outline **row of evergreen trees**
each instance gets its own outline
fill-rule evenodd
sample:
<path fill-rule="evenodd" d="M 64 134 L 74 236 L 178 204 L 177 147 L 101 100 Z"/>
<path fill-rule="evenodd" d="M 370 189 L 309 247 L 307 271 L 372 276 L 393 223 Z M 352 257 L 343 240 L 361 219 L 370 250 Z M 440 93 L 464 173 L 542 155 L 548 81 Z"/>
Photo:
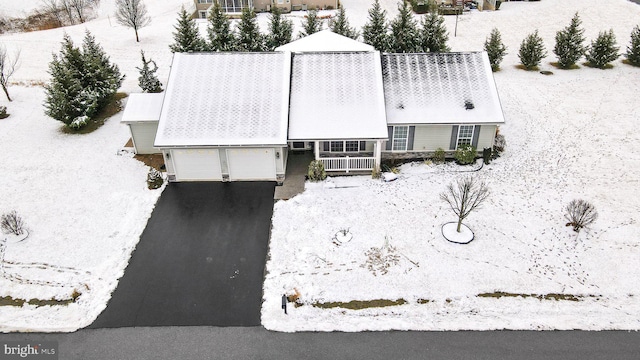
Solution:
<path fill-rule="evenodd" d="M 274 7 L 270 16 L 268 34 L 261 34 L 255 12 L 251 9 L 244 9 L 237 26 L 233 29 L 229 18 L 222 10 L 218 3 L 215 1 L 208 20 L 207 31 L 207 39 L 201 38 L 195 22 L 183 8 L 180 13 L 174 34 L 174 43 L 170 46 L 171 52 L 232 51 L 271 51 L 280 46 L 292 41 L 293 25 L 291 21 L 284 18 L 279 9 Z M 386 18 L 386 11 L 382 10 L 379 1 L 375 0 L 373 6 L 369 11 L 369 19 L 361 31 L 364 42 L 383 52 L 443 52 L 451 50 L 447 45 L 448 37 L 443 17 L 434 13 L 426 14 L 419 24 L 414 17 L 409 1 L 403 1 L 398 4 L 399 15 L 389 23 Z M 328 24 L 330 30 L 338 34 L 357 40 L 361 35 L 355 27 L 350 26 L 344 8 L 340 6 L 336 17 L 330 20 Z M 311 10 L 302 25 L 303 29 L 297 37 L 304 37 L 322 30 L 323 24 L 316 11 Z"/>
<path fill-rule="evenodd" d="M 584 30 L 581 26 L 582 22 L 577 12 L 567 27 L 557 32 L 555 38 L 555 44 L 553 51 L 557 58 L 557 67 L 564 69 L 576 68 L 579 60 L 584 56 L 589 66 L 603 69 L 620 57 L 620 50 L 613 30 L 601 31 L 596 39 L 592 40 L 589 46 L 585 45 Z M 536 31 L 530 34 L 522 41 L 518 55 L 524 68 L 529 70 L 537 68 L 541 61 L 547 54 L 543 41 Z M 631 65 L 640 66 L 640 26 L 636 26 L 631 33 L 631 41 L 625 54 L 628 61 Z"/>

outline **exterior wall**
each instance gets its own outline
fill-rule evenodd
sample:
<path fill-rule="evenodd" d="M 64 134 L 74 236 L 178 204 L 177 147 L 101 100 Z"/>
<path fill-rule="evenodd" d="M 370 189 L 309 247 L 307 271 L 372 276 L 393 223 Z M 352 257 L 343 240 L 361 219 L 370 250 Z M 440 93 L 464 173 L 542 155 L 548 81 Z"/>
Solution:
<path fill-rule="evenodd" d="M 293 10 L 302 10 L 302 6 L 305 4 L 308 10 L 315 9 L 327 9 L 331 8 L 336 9 L 338 8 L 338 0 L 291 0 L 292 4 Z"/>
<path fill-rule="evenodd" d="M 433 151 L 439 148 L 446 150 L 449 149 L 452 129 L 452 125 L 416 125 L 414 139 L 413 150 L 418 151 Z"/>
<path fill-rule="evenodd" d="M 496 125 L 482 125 L 480 131 L 477 148 L 480 151 L 485 148 L 489 148 L 493 147 L 495 135 L 497 127 Z"/>
<path fill-rule="evenodd" d="M 270 11 L 270 10 L 272 6 L 276 6 L 281 9 L 285 12 L 289 12 L 290 10 L 290 0 L 283 0 L 282 4 L 278 3 L 279 0 L 275 0 L 275 4 L 272 5 L 272 0 L 254 0 L 253 3 L 254 10 L 257 12 Z"/>
<path fill-rule="evenodd" d="M 136 153 L 139 154 L 149 154 L 158 153 L 161 151 L 153 146 L 158 125 L 157 121 L 150 122 L 130 123 L 129 126 Z"/>
<path fill-rule="evenodd" d="M 195 9 L 194 13 L 192 14 L 192 18 L 196 19 L 200 18 L 200 15 L 201 11 L 205 11 L 210 8 L 213 4 L 213 0 L 209 3 L 198 3 L 198 0 L 194 0 L 194 7 L 191 9 Z"/>

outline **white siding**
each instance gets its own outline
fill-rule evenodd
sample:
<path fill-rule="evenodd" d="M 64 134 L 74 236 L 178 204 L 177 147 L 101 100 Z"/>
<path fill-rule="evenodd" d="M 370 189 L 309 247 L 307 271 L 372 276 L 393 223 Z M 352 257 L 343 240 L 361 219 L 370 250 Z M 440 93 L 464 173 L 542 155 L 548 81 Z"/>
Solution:
<path fill-rule="evenodd" d="M 161 151 L 153 146 L 158 125 L 158 121 L 150 121 L 148 122 L 134 123 L 130 123 L 129 125 L 132 138 L 135 148 L 135 152 L 138 154 L 147 154 L 158 153 Z"/>
<path fill-rule="evenodd" d="M 477 150 L 481 150 L 484 148 L 490 148 L 493 146 L 496 129 L 496 125 L 482 125 L 480 131 L 478 141 Z"/>
<path fill-rule="evenodd" d="M 433 151 L 439 148 L 446 150 L 449 149 L 452 127 L 451 125 L 416 125 L 415 130 L 413 150 L 416 151 Z"/>

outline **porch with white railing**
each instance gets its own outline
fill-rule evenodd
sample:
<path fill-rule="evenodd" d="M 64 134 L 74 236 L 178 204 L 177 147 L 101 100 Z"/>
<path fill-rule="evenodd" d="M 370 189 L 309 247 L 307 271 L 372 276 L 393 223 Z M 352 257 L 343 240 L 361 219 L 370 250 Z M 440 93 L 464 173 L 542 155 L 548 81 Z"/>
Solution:
<path fill-rule="evenodd" d="M 376 157 L 354 157 L 347 156 L 343 157 L 320 157 L 319 159 L 323 164 L 326 171 L 343 171 L 347 173 L 351 171 L 363 171 L 370 170 L 374 169 L 376 161 Z"/>

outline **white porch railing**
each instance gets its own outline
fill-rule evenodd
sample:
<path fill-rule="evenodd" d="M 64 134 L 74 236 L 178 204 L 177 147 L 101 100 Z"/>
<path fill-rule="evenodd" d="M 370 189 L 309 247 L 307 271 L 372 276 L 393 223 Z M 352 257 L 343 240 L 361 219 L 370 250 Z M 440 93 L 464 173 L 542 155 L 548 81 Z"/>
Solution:
<path fill-rule="evenodd" d="M 348 173 L 353 170 L 372 170 L 375 165 L 375 157 L 353 157 L 345 156 L 347 157 L 320 158 L 323 164 L 326 171 L 344 171 Z"/>

